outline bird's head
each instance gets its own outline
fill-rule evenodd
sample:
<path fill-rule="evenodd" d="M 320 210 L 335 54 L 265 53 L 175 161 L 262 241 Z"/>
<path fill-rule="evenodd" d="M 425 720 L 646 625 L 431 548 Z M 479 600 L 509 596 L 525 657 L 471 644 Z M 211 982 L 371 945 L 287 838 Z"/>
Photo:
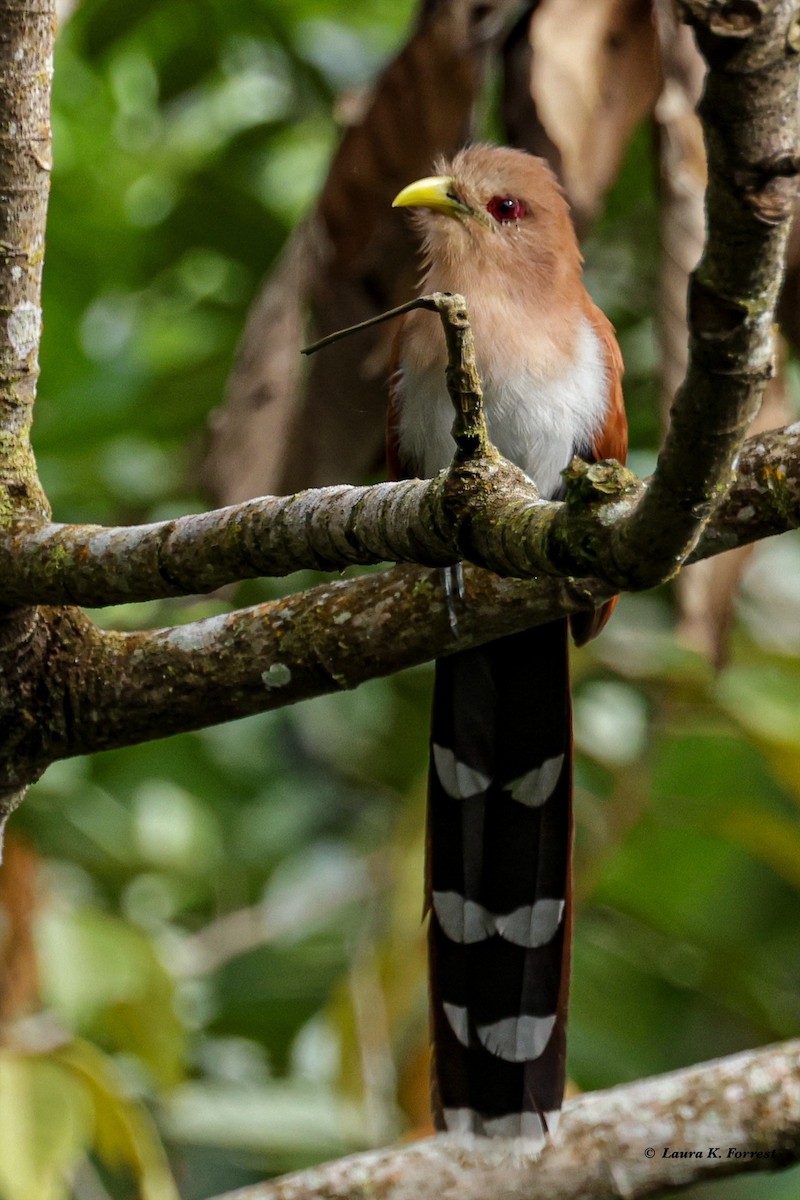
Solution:
<path fill-rule="evenodd" d="M 542 160 L 519 150 L 478 144 L 462 149 L 450 162 L 440 161 L 435 164 L 436 174 L 407 185 L 394 199 L 393 206 L 415 209 L 415 221 L 423 236 L 426 256 L 431 264 L 456 267 L 468 260 L 474 267 L 500 268 L 514 278 L 521 270 L 547 276 L 551 284 L 556 276 L 579 274 L 581 259 L 566 201 L 548 165 Z"/>

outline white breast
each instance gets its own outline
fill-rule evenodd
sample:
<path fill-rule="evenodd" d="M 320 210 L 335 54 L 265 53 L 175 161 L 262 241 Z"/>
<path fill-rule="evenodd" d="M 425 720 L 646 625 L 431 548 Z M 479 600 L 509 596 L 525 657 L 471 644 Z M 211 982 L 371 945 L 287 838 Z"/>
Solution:
<path fill-rule="evenodd" d="M 516 376 L 505 373 L 501 364 L 491 364 L 483 373 L 484 398 L 490 438 L 501 453 L 527 473 L 543 496 L 552 497 L 561 486 L 560 474 L 575 453 L 587 452 L 605 417 L 609 393 L 608 371 L 601 341 L 587 317 L 582 317 L 573 358 L 559 371 L 541 372 L 532 363 Z M 450 464 L 455 447 L 451 434 L 454 411 L 444 383 L 444 368 L 421 370 L 402 362 L 398 386 L 402 399 L 398 431 L 401 462 L 426 479 Z"/>

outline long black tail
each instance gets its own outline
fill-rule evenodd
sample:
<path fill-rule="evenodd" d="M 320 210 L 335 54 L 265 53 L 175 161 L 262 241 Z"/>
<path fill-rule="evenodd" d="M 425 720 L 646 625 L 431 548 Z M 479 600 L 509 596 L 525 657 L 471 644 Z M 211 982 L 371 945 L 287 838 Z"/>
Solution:
<path fill-rule="evenodd" d="M 436 662 L 428 810 L 428 868 L 429 940 L 433 1045 L 433 1103 L 437 1127 L 494 1136 L 516 1136 L 544 1140 L 557 1121 L 564 1089 L 570 944 L 572 742 L 567 620 L 560 620 Z"/>

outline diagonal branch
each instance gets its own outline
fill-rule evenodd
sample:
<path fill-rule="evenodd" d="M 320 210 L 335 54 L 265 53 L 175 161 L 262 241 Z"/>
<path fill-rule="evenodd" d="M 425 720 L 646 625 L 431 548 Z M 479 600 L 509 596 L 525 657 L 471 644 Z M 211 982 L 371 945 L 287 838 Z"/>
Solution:
<path fill-rule="evenodd" d="M 46 668 L 49 686 L 37 699 L 38 721 L 31 723 L 28 708 L 11 704 L 0 722 L 0 762 L 5 764 L 0 796 L 35 777 L 54 759 L 131 744 L 290 704 L 313 696 L 353 688 L 371 679 L 601 603 L 614 593 L 613 584 L 550 576 L 519 583 L 473 567 L 465 570 L 466 599 L 459 613 L 459 638 L 452 635 L 446 598 L 437 574 L 419 567 L 404 566 L 350 580 L 338 580 L 277 601 L 174 628 L 137 633 L 101 632 L 76 608 L 55 609 L 38 627 L 37 655 Z M 721 505 L 693 555 L 714 555 L 742 541 L 780 532 L 800 522 L 800 428 L 762 436 L 745 462 L 737 485 Z"/>
<path fill-rule="evenodd" d="M 652 482 L 630 522 L 616 532 L 622 561 L 642 564 L 637 573 L 640 583 L 655 582 L 669 561 L 683 562 L 731 479 L 737 457 L 772 370 L 774 313 L 783 272 L 785 250 L 796 192 L 798 130 L 798 60 L 789 35 L 797 11 L 793 0 L 750 0 L 745 4 L 720 5 L 703 0 L 688 0 L 682 6 L 710 68 L 699 109 L 707 144 L 709 179 L 706 201 L 708 227 L 704 254 L 690 284 L 689 303 L 690 356 L 687 377 L 673 404 L 671 422 Z"/>
<path fill-rule="evenodd" d="M 457 451 L 451 469 L 429 482 L 415 480 L 364 488 L 340 486 L 283 498 L 265 497 L 207 513 L 144 526 L 116 528 L 46 524 L 23 516 L 0 533 L 0 577 L 4 580 L 1 599 L 6 603 L 78 603 L 94 606 L 207 591 L 255 575 L 284 575 L 303 567 L 324 570 L 389 561 L 443 566 L 462 557 L 506 577 L 529 578 L 542 573 L 600 579 L 623 591 L 639 587 L 648 568 L 672 574 L 677 564 L 643 559 L 637 548 L 643 510 L 659 490 L 659 472 L 646 484 L 615 463 L 588 466 L 576 459 L 566 474 L 567 503 L 544 502 L 524 474 L 501 458 L 488 443 L 471 331 L 463 297 L 438 293 L 411 303 L 439 311 L 448 344 L 447 382 L 456 411 L 453 433 Z M 798 525 L 798 463 L 792 456 L 794 440 L 790 431 L 783 445 L 752 439 L 739 466 L 747 482 L 735 491 L 739 510 L 748 513 L 729 534 L 734 545 L 746 543 L 754 517 L 774 531 Z M 753 489 L 753 479 L 772 469 L 771 488 Z M 777 521 L 772 510 L 780 499 Z"/>
<path fill-rule="evenodd" d="M 558 1135 L 540 1157 L 525 1154 L 524 1143 L 443 1135 L 408 1145 L 354 1156 L 235 1192 L 237 1200 L 425 1200 L 486 1200 L 633 1200 L 680 1191 L 691 1184 L 745 1172 L 772 1171 L 800 1161 L 800 1040 L 736 1055 L 606 1091 L 587 1094 L 565 1104 Z M 216 1200 L 235 1200 L 233 1193 Z"/>

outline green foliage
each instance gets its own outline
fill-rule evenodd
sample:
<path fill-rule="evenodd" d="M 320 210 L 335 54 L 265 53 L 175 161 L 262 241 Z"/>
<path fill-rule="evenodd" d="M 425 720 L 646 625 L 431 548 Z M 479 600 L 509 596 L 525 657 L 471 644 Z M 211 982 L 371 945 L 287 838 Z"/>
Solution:
<path fill-rule="evenodd" d="M 31 1049 L 13 1037 L 0 1058 L 0 1200 L 60 1200 L 86 1170 L 101 1178 L 110 1195 L 174 1196 L 149 1113 L 153 1114 L 185 1200 L 388 1139 L 424 1119 L 426 1017 L 421 902 L 427 670 L 421 670 L 291 710 L 50 769 L 13 822 L 42 855 L 38 928 L 41 997 L 56 1035 Z M 62 31 L 56 60 L 55 161 L 46 271 L 45 332 L 35 446 L 57 519 L 120 522 L 155 519 L 203 505 L 192 482 L 207 414 L 218 402 L 247 305 L 289 230 L 313 200 L 336 136 L 331 104 L 338 90 L 363 83 L 400 35 L 411 5 L 357 0 L 343 12 L 326 0 L 84 0 Z M 797 941 L 800 936 L 800 736 L 798 644 L 774 633 L 798 628 L 800 560 L 794 550 L 759 549 L 749 572 L 730 666 L 718 677 L 674 640 L 667 596 L 628 598 L 599 644 L 576 655 L 578 889 L 570 1071 L 579 1087 L 600 1087 L 796 1033 L 800 1017 Z M 590 285 L 620 327 L 638 468 L 651 461 L 658 435 L 653 325 L 658 241 L 650 137 L 643 129 L 587 251 Z M 190 619 L 222 607 L 211 601 L 129 606 L 100 618 L 120 626 Z M 752 1195 L 734 1180 L 703 1191 L 705 1198 Z M 764 1198 L 788 1196 L 786 1178 L 758 1179 Z M 271 593 L 261 582 L 244 589 L 249 602 Z"/>
<path fill-rule="evenodd" d="M 80 1161 L 92 1150 L 114 1177 L 135 1179 L 141 1200 L 179 1200 L 159 1136 L 143 1109 L 126 1098 L 114 1069 L 94 1047 L 76 1039 L 49 1052 L 22 1054 L 0 1050 L 0 1190 L 10 1200 L 56 1200 L 67 1193 L 68 1183 Z"/>

